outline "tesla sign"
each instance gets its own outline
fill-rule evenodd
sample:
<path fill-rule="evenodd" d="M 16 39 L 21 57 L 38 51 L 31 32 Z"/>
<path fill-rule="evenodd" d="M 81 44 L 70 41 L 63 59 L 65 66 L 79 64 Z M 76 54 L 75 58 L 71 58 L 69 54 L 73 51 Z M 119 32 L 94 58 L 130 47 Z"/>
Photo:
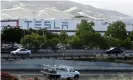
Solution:
<path fill-rule="evenodd" d="M 77 25 L 77 23 L 78 25 L 80 21 L 74 20 L 68 19 L 70 20 L 34 20 L 36 19 L 32 20 L 27 20 L 21 19 L 19 20 L 15 20 L 18 22 L 13 22 L 13 19 L 12 21 L 6 20 L 5 21 L 1 21 L 1 26 L 8 26 L 6 25 L 14 26 L 18 26 L 22 28 L 23 29 L 30 29 L 28 28 L 36 29 L 45 28 L 49 30 L 75 30 Z"/>
<path fill-rule="evenodd" d="M 34 29 L 47 28 L 49 30 L 69 30 L 67 29 L 71 30 L 73 26 L 74 29 L 76 29 L 77 22 L 76 22 L 73 20 L 20 20 L 19 22 L 21 23 L 19 24 L 21 27 L 22 28 L 27 28 L 25 29 L 30 28 L 36 28 Z"/>
<path fill-rule="evenodd" d="M 56 22 L 54 20 L 53 27 L 51 22 L 52 21 L 34 21 L 34 23 L 33 23 L 35 28 L 39 28 L 44 27 L 48 29 L 51 29 L 52 27 L 55 29 L 61 29 L 59 28 L 64 29 L 64 28 L 68 29 L 68 22 L 61 22 L 61 25 L 60 26 L 56 26 Z M 31 23 L 32 25 L 32 21 L 25 21 L 25 22 L 27 26 L 28 29 L 30 26 Z"/>

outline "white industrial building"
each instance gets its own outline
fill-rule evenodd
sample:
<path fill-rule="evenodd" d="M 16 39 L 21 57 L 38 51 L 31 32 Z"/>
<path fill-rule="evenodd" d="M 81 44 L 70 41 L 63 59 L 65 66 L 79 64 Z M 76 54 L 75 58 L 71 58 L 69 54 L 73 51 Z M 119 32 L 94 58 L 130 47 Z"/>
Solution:
<path fill-rule="evenodd" d="M 1 20 L 1 28 L 5 27 L 3 26 L 7 26 L 9 25 L 13 27 L 19 26 L 23 29 L 27 29 L 30 28 L 34 29 L 47 28 L 48 30 L 52 30 L 54 32 L 59 32 L 61 30 L 65 30 L 69 32 L 69 33 L 71 32 L 73 33 L 76 29 L 77 24 L 78 24 L 82 21 L 79 19 L 63 19 L 59 20 L 58 18 L 58 20 L 46 19 L 35 19 L 31 20 L 27 19 L 19 19 L 13 20 L 9 19 L 11 20 Z M 95 31 L 103 33 L 107 30 L 107 26 L 111 23 L 119 20 L 93 20 L 94 24 L 95 22 L 95 26 L 93 26 L 93 27 Z M 126 28 L 127 32 L 129 32 L 133 30 L 133 19 L 121 19 L 121 21 L 122 21 L 126 24 Z"/>

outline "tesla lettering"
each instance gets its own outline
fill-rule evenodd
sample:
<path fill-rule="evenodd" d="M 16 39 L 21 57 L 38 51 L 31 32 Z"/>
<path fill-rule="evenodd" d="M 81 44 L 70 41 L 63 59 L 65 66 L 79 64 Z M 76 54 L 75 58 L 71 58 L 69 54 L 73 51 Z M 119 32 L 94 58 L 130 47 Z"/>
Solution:
<path fill-rule="evenodd" d="M 68 29 L 68 22 L 67 21 L 59 22 L 54 21 L 53 23 L 50 21 L 41 21 L 38 20 L 34 21 L 24 21 L 28 29 L 29 28 L 34 26 L 34 28 L 41 28 L 54 29 Z M 60 24 L 60 25 L 59 26 L 59 24 Z M 31 27 L 31 25 L 32 25 L 32 26 Z M 58 26 L 57 27 L 57 25 L 58 25 Z"/>
<path fill-rule="evenodd" d="M 51 22 L 49 21 L 45 21 L 44 24 L 45 28 L 50 29 L 51 29 Z"/>
<path fill-rule="evenodd" d="M 60 27 L 56 27 L 55 23 L 56 24 L 55 20 L 54 22 L 54 29 L 60 29 Z"/>
<path fill-rule="evenodd" d="M 35 23 L 35 28 L 41 28 L 42 23 L 40 22 L 42 21 L 35 21 L 34 25 Z"/>
<path fill-rule="evenodd" d="M 27 28 L 31 28 L 29 26 L 29 24 L 33 22 L 31 21 L 25 21 L 26 24 L 27 22 Z"/>
<path fill-rule="evenodd" d="M 68 22 L 62 22 L 62 28 L 63 30 L 65 26 L 67 30 L 68 28 Z"/>

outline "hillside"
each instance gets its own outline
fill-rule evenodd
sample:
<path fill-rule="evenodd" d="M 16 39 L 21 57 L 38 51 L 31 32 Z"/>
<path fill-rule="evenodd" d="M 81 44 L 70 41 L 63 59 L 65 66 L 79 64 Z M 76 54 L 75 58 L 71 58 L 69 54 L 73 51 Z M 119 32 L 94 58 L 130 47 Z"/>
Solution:
<path fill-rule="evenodd" d="M 123 14 L 116 11 L 106 10 L 96 8 L 88 5 L 84 5 L 79 3 L 68 1 L 16 1 L 18 2 L 12 1 L 2 1 L 1 6 L 2 19 L 16 19 L 21 18 L 34 19 L 32 18 L 39 19 L 49 18 L 56 19 L 54 18 L 59 19 L 67 19 L 72 18 L 76 16 L 82 16 L 86 17 L 90 19 L 120 19 L 131 18 L 127 15 Z"/>

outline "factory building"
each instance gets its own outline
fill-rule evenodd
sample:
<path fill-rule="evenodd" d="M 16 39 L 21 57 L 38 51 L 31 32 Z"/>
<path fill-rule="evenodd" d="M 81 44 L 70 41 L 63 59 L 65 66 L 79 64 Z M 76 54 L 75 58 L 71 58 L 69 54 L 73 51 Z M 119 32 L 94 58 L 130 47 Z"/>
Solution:
<path fill-rule="evenodd" d="M 78 24 L 82 21 L 79 19 L 63 19 L 59 20 L 58 18 L 58 20 L 46 19 L 31 19 L 33 20 L 25 19 L 18 19 L 14 20 L 10 19 L 11 20 L 1 20 L 1 28 L 6 27 L 4 26 L 8 26 L 10 25 L 12 27 L 19 27 L 23 29 L 30 29 L 28 28 L 36 29 L 45 28 L 50 31 L 55 32 L 61 32 L 59 31 L 64 30 L 69 33 L 74 33 L 76 29 L 77 24 Z M 103 33 L 107 31 L 108 25 L 112 23 L 113 22 L 119 21 L 117 20 L 92 20 L 95 24 L 95 26 L 93 26 L 94 30 L 97 32 Z M 123 19 L 119 20 L 122 21 L 126 24 L 126 28 L 127 32 L 131 32 L 133 29 L 133 19 Z"/>

